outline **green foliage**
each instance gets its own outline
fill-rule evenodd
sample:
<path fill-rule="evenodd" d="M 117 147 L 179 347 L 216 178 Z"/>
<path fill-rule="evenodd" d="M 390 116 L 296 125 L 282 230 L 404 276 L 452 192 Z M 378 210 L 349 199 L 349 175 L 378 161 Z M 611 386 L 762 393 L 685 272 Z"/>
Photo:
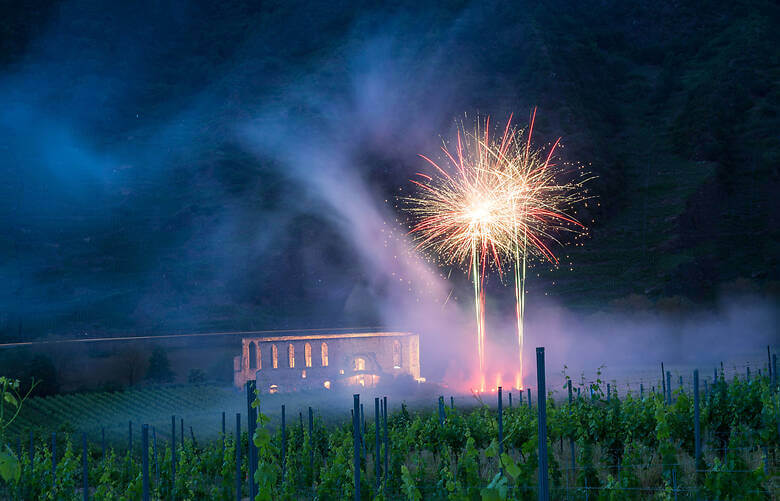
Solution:
<path fill-rule="evenodd" d="M 0 479 L 7 483 L 18 482 L 21 472 L 19 460 L 6 442 L 7 430 L 16 419 L 21 411 L 24 402 L 35 388 L 37 383 L 33 380 L 28 391 L 24 395 L 20 393 L 21 382 L 17 379 L 13 379 L 0 375 Z"/>
<path fill-rule="evenodd" d="M 691 472 L 692 439 L 692 399 L 684 392 L 675 392 L 673 404 L 667 405 L 658 395 L 603 398 L 599 381 L 594 384 L 594 396 L 556 406 L 551 398 L 547 406 L 549 479 L 554 493 L 561 493 L 564 475 L 569 494 L 578 500 L 587 494 L 595 499 L 646 499 L 650 494 L 659 499 L 673 499 L 677 489 L 693 490 L 706 499 L 764 499 L 777 469 L 773 464 L 768 476 L 763 472 L 763 448 L 776 452 L 778 399 L 765 376 L 747 381 L 720 382 L 701 403 L 702 431 L 712 440 L 702 459 L 702 473 Z M 373 480 L 376 431 L 370 420 L 365 431 L 366 454 L 360 457 L 362 499 L 424 499 L 458 501 L 531 499 L 536 497 L 538 453 L 537 409 L 518 407 L 505 411 L 503 452 L 499 453 L 496 411 L 482 405 L 471 409 L 447 410 L 444 424 L 439 424 L 438 411 L 409 412 L 406 408 L 387 417 L 390 446 L 388 479 L 377 491 Z M 242 447 L 242 478 L 245 486 L 249 469 L 246 452 L 251 439 L 257 448 L 257 499 L 351 499 L 354 495 L 354 445 L 351 422 L 326 427 L 319 416 L 314 421 L 313 434 L 298 426 L 288 427 L 285 477 L 281 475 L 281 433 L 260 410 L 260 400 L 257 394 L 253 404 L 258 411 L 257 426 L 254 436 L 243 435 L 239 444 L 227 436 L 223 453 L 221 440 L 198 445 L 189 440 L 176 445 L 177 473 L 174 483 L 169 466 L 173 453 L 166 444 L 160 443 L 159 482 L 152 483 L 153 498 L 172 499 L 233 499 L 236 445 Z M 32 461 L 24 452 L 0 494 L 17 493 L 24 499 L 69 499 L 81 486 L 80 454 L 66 434 L 58 434 L 59 454 L 54 485 L 50 474 L 51 460 L 48 443 L 38 443 Z M 111 448 L 105 458 L 90 450 L 89 482 L 95 499 L 114 500 L 139 498 L 141 486 L 140 458 L 136 450 L 132 458 Z M 576 472 L 561 471 L 561 464 L 570 465 L 569 448 L 563 446 L 571 437 L 576 443 Z M 727 434 L 726 448 L 719 448 L 721 432 Z M 3 451 L 15 456 L 6 443 Z M 314 469 L 308 465 L 313 454 Z"/>

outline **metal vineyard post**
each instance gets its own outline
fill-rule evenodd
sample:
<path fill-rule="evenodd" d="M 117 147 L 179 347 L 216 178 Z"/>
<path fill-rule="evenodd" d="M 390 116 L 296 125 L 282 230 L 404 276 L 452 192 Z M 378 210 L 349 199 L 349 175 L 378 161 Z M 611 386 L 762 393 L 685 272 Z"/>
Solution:
<path fill-rule="evenodd" d="M 285 478 L 286 472 L 286 409 L 285 405 L 281 405 L 281 438 L 282 436 L 281 457 L 282 481 L 283 483 Z"/>
<path fill-rule="evenodd" d="M 360 456 L 361 452 L 360 443 L 360 422 L 359 415 L 360 409 L 359 394 L 353 394 L 353 451 L 354 449 L 353 460 L 354 486 L 354 500 L 359 501 L 360 499 Z"/>
<path fill-rule="evenodd" d="M 159 470 L 158 459 L 157 442 L 156 427 L 152 427 L 153 437 L 153 451 L 154 457 L 155 479 L 155 486 L 159 486 Z"/>
<path fill-rule="evenodd" d="M 149 490 L 149 447 L 148 424 L 143 424 L 142 428 L 142 497 L 143 501 L 149 501 L 150 497 Z"/>
<path fill-rule="evenodd" d="M 365 433 L 365 421 L 364 410 L 364 406 L 361 402 L 360 407 L 360 437 L 362 453 L 362 457 L 366 459 L 367 455 L 366 446 L 364 437 Z M 303 436 L 303 430 L 301 430 L 302 434 Z"/>
<path fill-rule="evenodd" d="M 51 436 L 51 468 L 52 486 L 52 490 L 54 490 L 56 483 L 56 432 L 53 432 Z"/>
<path fill-rule="evenodd" d="M 235 477 L 236 501 L 241 500 L 241 485 L 242 487 L 241 471 L 241 414 L 236 412 L 235 441 L 235 460 L 236 472 Z"/>
<path fill-rule="evenodd" d="M 499 464 L 501 464 L 500 459 L 501 455 L 503 452 L 503 417 L 502 388 L 500 385 L 498 388 L 498 438 L 499 460 Z M 503 474 L 504 470 L 502 466 L 499 471 Z"/>
<path fill-rule="evenodd" d="M 575 481 L 576 479 L 575 473 L 576 469 L 575 447 L 573 436 L 570 436 L 569 439 L 570 445 L 572 469 L 572 474 Z M 571 382 L 570 378 L 567 382 L 569 407 L 569 414 L 573 413 L 572 412 L 572 403 L 573 395 Z"/>
<path fill-rule="evenodd" d="M 246 382 L 246 392 L 248 416 L 247 421 L 249 449 L 248 450 L 248 459 L 249 463 L 248 472 L 249 489 L 250 499 L 255 499 L 256 494 L 256 487 L 254 477 L 257 467 L 257 451 L 253 439 L 254 433 L 256 428 L 257 410 L 251 406 L 255 398 L 256 381 L 252 380 Z"/>
<path fill-rule="evenodd" d="M 175 415 L 171 415 L 171 428 L 172 432 L 171 439 L 171 470 L 172 488 L 173 492 L 175 487 L 176 465 L 176 430 Z"/>
<path fill-rule="evenodd" d="M 380 428 L 379 423 L 380 405 L 379 398 L 375 396 L 375 477 L 376 491 L 379 492 L 380 486 Z"/>
<path fill-rule="evenodd" d="M 768 363 L 767 369 L 769 373 L 769 377 L 771 381 L 772 379 L 773 374 L 772 361 L 770 347 L 771 346 L 767 345 L 767 349 Z"/>
<path fill-rule="evenodd" d="M 527 390 L 528 403 L 528 407 L 529 409 L 532 408 L 532 404 L 531 391 L 530 386 Z"/>
<path fill-rule="evenodd" d="M 86 433 L 82 433 L 82 469 L 83 497 L 84 501 L 88 501 L 89 494 L 88 483 L 88 469 L 87 446 L 87 440 Z"/>
<path fill-rule="evenodd" d="M 387 425 L 387 415 L 388 411 L 387 402 L 387 398 L 385 395 L 383 398 L 383 425 L 384 447 L 384 467 L 385 487 L 387 486 L 387 482 L 389 478 L 389 445 Z"/>
<path fill-rule="evenodd" d="M 312 477 L 312 486 L 314 485 L 315 477 L 313 462 L 314 464 L 314 453 L 313 430 L 313 410 L 309 405 L 308 410 L 308 422 L 309 444 L 309 449 L 310 469 Z"/>
<path fill-rule="evenodd" d="M 695 458 L 695 467 L 697 471 L 700 467 L 701 451 L 700 428 L 700 409 L 699 386 L 699 372 L 697 368 L 693 373 L 694 407 L 694 412 Z"/>
<path fill-rule="evenodd" d="M 661 371 L 662 379 L 661 377 L 662 385 L 662 389 L 664 397 L 665 399 L 666 395 L 666 385 L 664 365 L 662 361 L 661 363 Z"/>
<path fill-rule="evenodd" d="M 547 449 L 546 403 L 545 374 L 544 347 L 536 347 L 537 363 L 538 424 L 538 459 L 539 481 L 539 490 L 538 499 L 541 501 L 549 501 L 548 478 Z"/>

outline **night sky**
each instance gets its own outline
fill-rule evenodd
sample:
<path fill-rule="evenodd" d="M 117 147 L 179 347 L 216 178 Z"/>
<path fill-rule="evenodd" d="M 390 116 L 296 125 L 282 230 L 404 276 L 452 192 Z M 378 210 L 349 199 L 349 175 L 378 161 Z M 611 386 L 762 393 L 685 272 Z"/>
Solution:
<path fill-rule="evenodd" d="M 7 3 L 0 7 L 0 336 L 5 341 L 45 336 L 351 326 L 414 327 L 425 314 L 406 305 L 435 304 L 450 293 L 467 307 L 468 281 L 463 271 L 395 257 L 409 225 L 395 198 L 412 188 L 408 178 L 425 166 L 417 154 L 433 154 L 458 121 L 489 115 L 502 122 L 513 112 L 522 124 L 537 106 L 539 145 L 562 137 L 564 160 L 586 166 L 597 178 L 590 186 L 597 201 L 579 210 L 593 231 L 582 247 L 559 248 L 564 264 L 559 271 L 538 263 L 528 301 L 550 300 L 581 312 L 637 308 L 679 310 L 713 307 L 729 295 L 751 294 L 777 304 L 780 194 L 778 7 L 770 2 L 571 2 L 556 0 L 539 5 L 484 2 L 366 4 L 357 8 L 353 2 L 42 2 L 25 9 Z M 494 276 L 489 285 L 495 311 L 507 312 L 513 301 L 511 284 Z"/>

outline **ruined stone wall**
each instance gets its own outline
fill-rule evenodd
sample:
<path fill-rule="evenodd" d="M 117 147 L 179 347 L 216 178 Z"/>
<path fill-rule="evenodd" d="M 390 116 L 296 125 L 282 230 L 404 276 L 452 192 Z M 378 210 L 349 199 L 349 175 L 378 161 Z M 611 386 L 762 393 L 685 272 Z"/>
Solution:
<path fill-rule="evenodd" d="M 406 375 L 416 378 L 420 378 L 419 347 L 419 335 L 406 333 L 380 333 L 376 334 L 352 334 L 330 337 L 304 336 L 285 338 L 242 338 L 242 353 L 234 362 L 235 375 L 234 384 L 239 387 L 244 385 L 247 380 L 257 379 L 259 388 L 269 390 L 272 385 L 276 385 L 279 391 L 292 391 L 300 389 L 322 387 L 326 385 L 361 383 L 371 385 L 384 378 Z M 323 365 L 322 343 L 327 345 L 327 365 Z M 311 348 L 310 361 L 306 358 L 307 343 Z M 275 346 L 277 367 L 273 366 L 273 352 Z M 291 345 L 293 354 L 292 363 L 289 354 Z"/>

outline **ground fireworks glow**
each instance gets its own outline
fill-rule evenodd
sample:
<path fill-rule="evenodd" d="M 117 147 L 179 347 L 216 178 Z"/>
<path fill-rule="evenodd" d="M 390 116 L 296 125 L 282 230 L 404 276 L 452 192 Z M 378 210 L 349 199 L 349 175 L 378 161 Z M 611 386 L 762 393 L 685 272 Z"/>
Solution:
<path fill-rule="evenodd" d="M 411 231 L 418 243 L 418 248 L 432 251 L 446 264 L 465 265 L 473 280 L 481 392 L 485 390 L 485 311 L 484 281 L 489 264 L 503 275 L 502 264 L 504 260 L 512 261 L 514 266 L 519 356 L 520 365 L 514 385 L 522 389 L 522 356 L 526 269 L 529 258 L 538 257 L 556 264 L 558 260 L 550 249 L 549 242 L 557 242 L 556 235 L 559 230 L 576 231 L 583 229 L 582 225 L 566 213 L 573 203 L 582 199 L 579 188 L 582 183 L 560 183 L 560 170 L 553 160 L 557 142 L 550 149 L 547 155 L 531 148 L 533 117 L 527 133 L 512 127 L 511 116 L 498 140 L 491 139 L 489 117 L 483 123 L 477 120 L 474 132 L 467 132 L 461 124 L 451 146 L 442 145 L 443 161 L 439 163 L 422 156 L 434 169 L 431 175 L 418 172 L 418 179 L 411 181 L 421 189 L 416 196 L 404 198 L 408 211 L 417 219 Z"/>

